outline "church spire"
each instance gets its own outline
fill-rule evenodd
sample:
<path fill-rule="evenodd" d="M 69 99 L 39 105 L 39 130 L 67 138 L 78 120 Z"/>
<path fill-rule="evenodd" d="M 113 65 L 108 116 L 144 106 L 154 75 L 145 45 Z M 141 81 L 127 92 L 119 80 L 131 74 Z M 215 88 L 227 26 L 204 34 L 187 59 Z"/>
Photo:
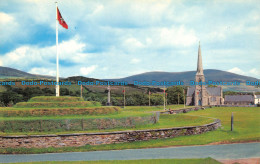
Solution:
<path fill-rule="evenodd" d="M 201 54 L 200 41 L 199 43 L 198 55 L 197 68 L 197 74 L 199 75 L 203 75 L 203 71 L 202 58 Z"/>

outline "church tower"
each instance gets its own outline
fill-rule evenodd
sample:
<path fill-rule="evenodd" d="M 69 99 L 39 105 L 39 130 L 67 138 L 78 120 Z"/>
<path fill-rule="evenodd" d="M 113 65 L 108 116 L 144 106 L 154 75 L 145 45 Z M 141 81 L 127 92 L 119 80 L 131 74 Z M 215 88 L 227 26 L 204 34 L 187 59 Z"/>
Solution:
<path fill-rule="evenodd" d="M 208 94 L 205 85 L 203 85 L 200 83 L 205 82 L 205 79 L 203 71 L 202 60 L 200 44 L 199 42 L 198 55 L 197 68 L 197 72 L 195 77 L 195 81 L 200 84 L 198 85 L 195 85 L 194 105 L 197 106 L 201 106 L 208 105 L 208 98 L 207 100 Z"/>

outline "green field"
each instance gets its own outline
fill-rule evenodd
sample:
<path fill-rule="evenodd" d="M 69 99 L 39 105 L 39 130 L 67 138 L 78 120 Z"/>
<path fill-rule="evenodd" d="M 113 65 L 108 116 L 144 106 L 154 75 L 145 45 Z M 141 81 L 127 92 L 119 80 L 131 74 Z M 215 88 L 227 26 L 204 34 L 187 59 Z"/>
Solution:
<path fill-rule="evenodd" d="M 196 119 L 192 120 L 191 117 L 195 118 L 199 116 L 204 116 L 206 120 L 209 117 L 211 117 L 220 119 L 223 127 L 218 130 L 198 135 L 190 136 L 182 136 L 174 138 L 164 139 L 160 139 L 145 141 L 139 141 L 127 143 L 123 143 L 106 145 L 98 145 L 96 146 L 88 145 L 81 147 L 48 148 L 40 148 L 42 149 L 34 148 L 28 149 L 22 148 L 14 149 L 10 148 L 4 149 L 0 149 L 0 153 L 37 153 L 58 152 L 81 151 L 111 150 L 122 149 L 148 148 L 157 147 L 177 146 L 182 145 L 198 145 L 211 144 L 244 142 L 255 141 L 260 141 L 260 119 L 259 121 L 260 113 L 260 108 L 256 107 L 217 107 L 213 108 L 209 108 L 205 110 L 195 111 L 183 114 L 177 115 L 161 115 L 160 120 L 158 124 L 152 126 L 158 128 L 173 126 L 174 127 L 192 123 L 197 124 L 201 122 Z M 230 118 L 232 111 L 234 114 L 234 131 L 230 132 Z M 127 107 L 127 112 L 131 112 L 131 107 Z M 150 107 L 147 112 L 153 111 L 150 108 L 156 109 L 154 107 Z M 138 107 L 133 107 L 133 110 L 137 110 Z M 145 112 L 144 107 L 139 107 L 144 109 L 140 111 Z M 148 128 L 148 126 L 138 128 Z"/>
<path fill-rule="evenodd" d="M 221 163 L 211 158 L 206 158 L 204 159 L 153 159 L 135 160 L 120 160 L 102 161 L 69 161 L 71 162 L 65 161 L 60 161 L 42 162 L 34 162 L 16 163 L 19 164 L 152 164 L 150 163 L 157 164 L 221 164 Z"/>
<path fill-rule="evenodd" d="M 174 115 L 162 114 L 160 117 L 159 122 L 155 124 L 140 125 L 133 127 L 127 127 L 129 128 L 124 127 L 120 128 L 108 129 L 98 130 L 76 131 L 77 133 L 104 132 L 120 131 L 131 130 L 140 130 L 151 129 L 170 128 L 174 127 L 193 126 L 202 125 L 210 123 L 214 121 L 215 120 L 211 118 L 207 118 L 196 116 L 191 116 L 183 114 Z M 112 114 L 96 116 L 87 115 L 83 116 L 78 115 L 70 116 L 53 116 L 31 117 L 0 117 L 0 120 L 7 121 L 28 121 L 28 122 L 36 120 L 52 120 L 69 119 L 73 120 L 78 119 L 104 119 L 108 118 L 113 119 L 120 119 L 130 117 L 144 117 L 152 115 L 154 115 L 149 108 L 148 112 L 146 111 L 139 111 L 133 110 L 132 112 L 130 106 L 129 109 L 121 112 L 122 113 L 116 114 Z M 0 132 L 0 135 L 27 135 L 44 134 L 48 134 L 51 132 L 30 132 L 27 131 L 23 132 Z M 60 131 L 58 128 L 57 131 L 53 131 L 52 134 L 64 134 L 75 133 L 75 131 Z M 157 110 L 161 108 L 162 107 L 150 107 L 153 109 L 157 111 Z M 132 108 L 136 109 L 136 107 Z"/>

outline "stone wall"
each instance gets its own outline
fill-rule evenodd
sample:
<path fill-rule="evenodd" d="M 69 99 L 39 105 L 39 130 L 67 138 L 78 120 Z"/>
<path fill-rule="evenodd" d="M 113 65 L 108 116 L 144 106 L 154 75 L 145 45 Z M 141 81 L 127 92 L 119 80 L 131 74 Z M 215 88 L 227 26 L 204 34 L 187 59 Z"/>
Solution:
<path fill-rule="evenodd" d="M 211 106 L 205 106 L 201 107 L 197 106 L 198 107 L 190 107 L 176 110 L 172 110 L 170 109 L 167 111 L 160 112 L 163 114 L 173 114 L 186 113 L 192 111 L 194 111 L 203 110 L 207 108 L 211 108 Z"/>
<path fill-rule="evenodd" d="M 52 135 L 41 135 L 19 136 L 0 136 L 0 148 L 19 148 L 23 147 L 28 148 L 36 148 L 57 147 L 73 146 L 75 147 L 89 145 L 95 145 L 108 144 L 128 142 L 137 141 L 141 141 L 153 139 L 169 138 L 178 137 L 176 136 L 194 135 L 203 133 L 214 130 L 221 126 L 221 121 L 217 119 L 212 123 L 200 126 L 195 126 L 175 128 L 148 130 L 125 131 L 115 132 L 91 133 L 72 134 Z"/>

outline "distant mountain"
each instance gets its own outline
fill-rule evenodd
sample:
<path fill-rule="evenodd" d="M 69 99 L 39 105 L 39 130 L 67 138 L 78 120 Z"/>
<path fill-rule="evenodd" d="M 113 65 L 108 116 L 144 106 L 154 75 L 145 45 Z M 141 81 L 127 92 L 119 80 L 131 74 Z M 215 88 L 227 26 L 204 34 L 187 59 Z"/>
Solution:
<path fill-rule="evenodd" d="M 54 79 L 56 78 L 52 76 L 42 75 L 31 74 L 26 72 L 11 68 L 7 67 L 4 67 L 0 66 L 0 77 L 1 79 L 12 78 L 31 78 L 35 79 L 42 78 L 50 79 Z"/>
<path fill-rule="evenodd" d="M 195 80 L 195 77 L 196 71 L 187 71 L 185 72 L 148 72 L 131 76 L 123 78 L 117 79 L 107 79 L 105 80 L 118 81 L 125 81 L 133 85 L 134 81 L 148 81 L 150 82 L 153 81 L 159 81 L 157 82 L 166 81 L 182 81 L 186 84 L 188 84 L 191 80 Z M 208 81 L 208 80 L 215 81 L 224 81 L 228 82 L 235 81 L 243 83 L 249 80 L 250 81 L 255 81 L 259 80 L 259 79 L 247 76 L 237 75 L 239 74 L 232 73 L 225 71 L 218 70 L 212 69 L 206 69 L 208 70 L 204 70 L 205 80 Z"/>

